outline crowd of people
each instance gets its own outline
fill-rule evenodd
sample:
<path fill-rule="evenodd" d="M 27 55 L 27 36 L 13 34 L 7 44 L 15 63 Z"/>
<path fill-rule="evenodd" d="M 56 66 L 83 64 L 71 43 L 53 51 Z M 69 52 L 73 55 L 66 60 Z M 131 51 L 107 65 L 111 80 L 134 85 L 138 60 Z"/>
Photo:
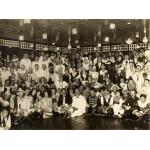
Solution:
<path fill-rule="evenodd" d="M 0 129 L 9 129 L 12 123 L 20 123 L 25 120 L 32 119 L 45 118 L 61 116 L 64 118 L 70 118 L 80 116 L 84 114 L 89 114 L 97 117 L 101 116 L 106 117 L 112 117 L 120 119 L 131 120 L 142 118 L 150 113 L 150 48 L 146 49 L 141 48 L 141 49 L 130 52 L 122 53 L 123 52 L 105 53 L 98 53 L 100 52 L 85 54 L 81 52 L 74 54 L 76 56 L 64 54 L 59 51 L 46 53 L 47 52 L 42 52 L 38 55 L 33 53 L 32 54 L 24 53 L 23 59 L 18 57 L 17 54 L 10 55 L 8 54 L 4 57 L 0 51 Z"/>

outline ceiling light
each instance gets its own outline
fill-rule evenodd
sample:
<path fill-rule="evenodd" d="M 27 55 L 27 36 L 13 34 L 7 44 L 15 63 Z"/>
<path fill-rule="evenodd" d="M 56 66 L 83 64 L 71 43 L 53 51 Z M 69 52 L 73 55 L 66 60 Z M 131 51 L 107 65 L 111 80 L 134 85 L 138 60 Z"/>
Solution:
<path fill-rule="evenodd" d="M 131 44 L 133 43 L 133 40 L 130 38 L 129 37 L 126 41 L 126 43 L 130 45 Z"/>
<path fill-rule="evenodd" d="M 19 41 L 23 41 L 24 40 L 24 36 L 22 35 L 19 36 Z"/>
<path fill-rule="evenodd" d="M 54 41 L 52 44 L 53 45 L 55 45 Z"/>
<path fill-rule="evenodd" d="M 77 28 L 72 28 L 72 34 L 75 35 L 77 34 Z"/>
<path fill-rule="evenodd" d="M 148 42 L 148 38 L 145 36 L 143 39 L 143 43 L 147 43 Z"/>
<path fill-rule="evenodd" d="M 109 37 L 105 37 L 104 41 L 107 42 L 109 42 Z"/>
<path fill-rule="evenodd" d="M 110 29 L 113 30 L 115 29 L 115 24 L 114 23 L 110 23 Z"/>
<path fill-rule="evenodd" d="M 47 39 L 47 33 L 45 33 L 42 35 L 43 39 Z"/>
<path fill-rule="evenodd" d="M 98 43 L 97 47 L 101 47 L 101 43 Z"/>

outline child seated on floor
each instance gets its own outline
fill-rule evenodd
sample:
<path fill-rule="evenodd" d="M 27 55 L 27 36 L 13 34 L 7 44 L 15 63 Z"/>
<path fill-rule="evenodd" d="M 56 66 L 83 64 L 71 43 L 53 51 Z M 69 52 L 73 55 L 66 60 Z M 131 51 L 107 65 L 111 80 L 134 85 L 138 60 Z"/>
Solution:
<path fill-rule="evenodd" d="M 145 94 L 141 94 L 140 97 L 140 98 L 137 103 L 138 103 L 138 105 L 137 109 L 133 111 L 133 114 L 138 118 L 142 117 L 143 115 L 147 113 L 150 107 L 150 104 L 148 100 L 147 99 Z"/>
<path fill-rule="evenodd" d="M 53 105 L 52 100 L 49 96 L 48 91 L 44 91 L 44 96 L 41 100 L 38 105 L 38 109 L 40 113 L 41 112 L 43 114 L 43 118 L 48 118 L 53 115 Z"/>
<path fill-rule="evenodd" d="M 93 88 L 90 89 L 90 94 L 88 98 L 88 111 L 87 112 L 92 114 L 95 115 L 96 113 L 97 100 L 98 98 L 96 95 L 95 89 Z"/>
<path fill-rule="evenodd" d="M 1 112 L 0 113 L 0 130 L 6 130 L 10 129 L 11 125 L 11 119 L 9 111 L 9 108 L 2 108 Z"/>

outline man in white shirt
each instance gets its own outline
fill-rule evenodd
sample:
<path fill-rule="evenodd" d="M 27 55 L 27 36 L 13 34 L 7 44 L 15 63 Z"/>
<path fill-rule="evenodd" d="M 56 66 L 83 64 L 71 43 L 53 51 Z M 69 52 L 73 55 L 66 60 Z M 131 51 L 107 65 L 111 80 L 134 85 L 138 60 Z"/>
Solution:
<path fill-rule="evenodd" d="M 73 100 L 71 108 L 69 110 L 70 114 L 71 112 L 70 117 L 74 117 L 83 115 L 86 111 L 87 104 L 86 100 L 84 96 L 80 95 L 80 93 L 79 89 L 76 89 L 75 92 L 75 97 L 74 95 Z"/>
<path fill-rule="evenodd" d="M 28 57 L 28 55 L 29 54 L 25 53 L 23 58 L 22 58 L 20 62 L 20 66 L 23 64 L 28 71 L 29 67 L 31 67 L 31 61 Z"/>

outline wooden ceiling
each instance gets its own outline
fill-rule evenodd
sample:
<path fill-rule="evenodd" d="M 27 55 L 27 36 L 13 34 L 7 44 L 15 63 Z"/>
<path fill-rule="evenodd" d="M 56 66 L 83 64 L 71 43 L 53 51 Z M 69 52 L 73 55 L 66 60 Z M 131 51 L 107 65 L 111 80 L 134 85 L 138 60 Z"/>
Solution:
<path fill-rule="evenodd" d="M 135 38 L 136 32 L 139 32 L 141 38 L 137 39 L 140 41 L 142 37 L 143 39 L 144 33 L 144 29 L 143 20 L 115 20 L 93 19 L 95 20 L 87 19 L 70 19 L 66 20 L 58 19 L 31 19 L 31 23 L 24 23 L 24 20 L 20 19 L 21 20 L 13 19 L 4 19 L 0 20 L 0 38 L 4 38 L 9 39 L 18 40 L 19 36 L 20 35 L 24 35 L 24 40 L 27 41 L 39 43 L 43 43 L 50 44 L 55 43 L 55 45 L 62 46 L 67 46 L 68 42 L 69 34 L 72 28 L 77 28 L 77 33 L 76 35 L 70 34 L 71 38 L 71 45 L 75 48 L 78 44 L 85 47 L 88 46 L 93 46 L 97 44 L 99 42 L 103 44 L 105 44 L 104 39 L 106 36 L 110 37 L 110 42 L 113 44 L 124 43 L 127 38 L 130 37 L 136 40 Z M 114 23 L 116 28 L 114 29 L 116 30 L 110 30 L 109 25 L 111 24 L 109 23 Z M 45 41 L 42 37 L 43 33 L 47 33 L 48 37 Z"/>

